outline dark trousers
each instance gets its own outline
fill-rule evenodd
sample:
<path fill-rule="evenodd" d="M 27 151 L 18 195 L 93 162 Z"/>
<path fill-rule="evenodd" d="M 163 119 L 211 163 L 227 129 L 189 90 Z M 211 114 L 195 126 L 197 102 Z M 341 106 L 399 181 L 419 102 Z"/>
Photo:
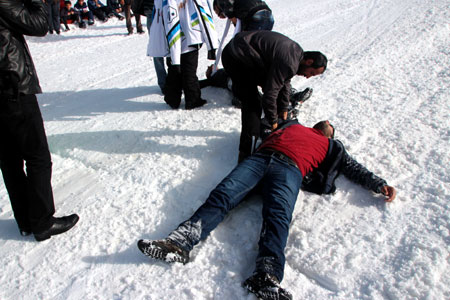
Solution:
<path fill-rule="evenodd" d="M 93 10 L 93 14 L 101 21 L 105 21 L 109 18 L 108 17 L 110 10 L 107 6 L 103 6 L 101 7 L 97 7 Z"/>
<path fill-rule="evenodd" d="M 0 165 L 4 180 L 10 199 L 15 218 L 20 229 L 30 232 L 40 232 L 49 228 L 53 222 L 53 215 L 55 211 L 51 183 L 51 172 L 52 164 L 41 114 L 35 95 L 21 95 L 19 100 L 14 101 L 1 99 L 0 104 L 0 138 L 1 142 L 0 149 Z M 24 169 L 24 160 L 26 164 L 26 173 Z"/>
<path fill-rule="evenodd" d="M 85 12 L 81 12 L 80 15 L 80 19 L 82 23 L 84 18 L 88 18 L 88 21 L 92 22 L 93 24 L 94 20 L 94 16 L 92 12 L 93 11 L 89 11 Z"/>
<path fill-rule="evenodd" d="M 302 182 L 302 174 L 298 168 L 285 161 L 267 154 L 257 153 L 236 166 L 227 177 L 223 179 L 211 193 L 204 204 L 187 220 L 179 225 L 177 229 L 170 233 L 168 238 L 187 251 L 191 251 L 195 245 L 208 237 L 212 230 L 216 228 L 229 212 L 244 200 L 249 193 L 258 185 L 260 185 L 263 204 L 262 214 L 263 220 L 259 243 L 259 249 L 256 261 L 256 270 L 265 272 L 275 275 L 280 281 L 283 279 L 285 260 L 284 250 L 287 242 L 292 215 Z"/>
<path fill-rule="evenodd" d="M 241 132 L 239 150 L 245 157 L 251 154 L 255 144 L 260 135 L 260 129 L 262 110 L 261 97 L 258 91 L 258 84 L 256 78 L 258 74 L 248 68 L 239 60 L 232 56 L 229 45 L 227 45 L 222 52 L 222 62 L 225 70 L 232 80 L 233 86 L 233 94 L 240 100 L 242 105 L 241 110 L 241 116 L 242 128 Z"/>
<path fill-rule="evenodd" d="M 60 5 L 59 0 L 48 0 L 46 3 L 47 12 L 48 18 L 48 22 L 49 32 L 52 33 L 55 31 L 60 34 Z"/>
<path fill-rule="evenodd" d="M 181 61 L 180 66 L 174 66 L 169 58 L 168 61 L 168 72 L 165 84 L 165 96 L 164 101 L 173 108 L 178 108 L 181 102 L 182 91 L 184 92 L 186 104 L 191 104 L 200 101 L 201 97 L 201 92 L 200 87 L 196 73 L 197 73 L 198 59 L 198 49 L 187 53 L 181 54 Z"/>
<path fill-rule="evenodd" d="M 123 7 L 124 13 L 125 11 L 126 25 L 127 29 L 129 33 L 133 33 L 133 28 L 131 20 L 131 1 L 129 1 L 129 4 L 125 4 Z M 136 23 L 137 32 L 143 32 L 140 15 L 137 13 L 134 14 L 134 15 Z"/>

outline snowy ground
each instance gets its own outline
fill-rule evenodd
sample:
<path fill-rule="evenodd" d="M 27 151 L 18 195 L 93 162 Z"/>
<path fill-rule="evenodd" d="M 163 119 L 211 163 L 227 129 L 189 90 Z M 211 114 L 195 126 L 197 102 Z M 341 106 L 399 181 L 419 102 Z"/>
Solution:
<path fill-rule="evenodd" d="M 136 246 L 137 239 L 162 239 L 201 204 L 212 188 L 236 165 L 241 113 L 231 106 L 231 93 L 212 87 L 202 90 L 208 105 L 192 111 L 169 109 L 160 94 L 151 60 L 145 56 L 147 35 L 127 36 L 124 21 L 113 20 L 84 30 L 73 27 L 69 33 L 41 38 L 27 38 L 44 92 L 39 97 L 53 159 L 53 183 L 57 216 L 77 212 L 82 219 L 70 232 L 41 243 L 19 236 L 3 181 L 0 186 L 0 299 L 256 299 L 241 287 L 241 282 L 252 273 L 261 221 L 259 199 L 252 199 L 234 210 L 208 239 L 191 252 L 192 262 L 186 265 L 171 265 L 151 260 L 140 253 Z M 342 178 L 337 181 L 338 191 L 332 196 L 319 196 L 301 191 L 295 210 L 286 252 L 287 260 L 283 285 L 298 299 L 450 299 L 450 103 L 450 3 L 446 0 L 332 0 L 302 1 L 268 0 L 276 20 L 274 29 L 298 41 L 305 50 L 320 50 L 329 57 L 329 67 L 325 74 L 308 80 L 298 77 L 291 82 L 295 88 L 314 87 L 313 97 L 303 106 L 299 118 L 304 125 L 313 125 L 317 120 L 330 119 L 337 128 L 337 136 L 357 159 L 398 189 L 398 199 L 387 205 L 383 199 Z M 204 49 L 200 56 L 198 75 L 201 79 L 208 63 Z M 216 19 L 220 33 L 225 26 L 224 21 Z"/>

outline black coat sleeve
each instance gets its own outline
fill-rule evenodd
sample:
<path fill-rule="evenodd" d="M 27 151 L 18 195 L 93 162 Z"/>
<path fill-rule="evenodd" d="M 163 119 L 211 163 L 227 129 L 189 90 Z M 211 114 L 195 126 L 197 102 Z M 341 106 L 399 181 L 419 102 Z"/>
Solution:
<path fill-rule="evenodd" d="M 383 186 L 387 184 L 385 180 L 377 176 L 371 172 L 366 168 L 354 159 L 345 151 L 343 157 L 341 168 L 341 173 L 345 176 L 351 181 L 360 185 L 367 189 L 374 191 L 372 192 L 380 193 Z"/>
<path fill-rule="evenodd" d="M 16 0 L 13 1 L 9 0 L 0 0 L 0 18 L 4 26 L 13 33 L 34 36 L 45 36 L 48 31 L 48 26 L 46 10 L 42 1 L 43 0 L 26 0 L 22 1 Z"/>

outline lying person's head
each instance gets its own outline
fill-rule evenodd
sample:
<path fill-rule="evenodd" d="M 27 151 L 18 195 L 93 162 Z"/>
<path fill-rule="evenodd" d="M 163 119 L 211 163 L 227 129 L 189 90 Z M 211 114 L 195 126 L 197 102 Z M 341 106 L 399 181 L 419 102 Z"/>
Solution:
<path fill-rule="evenodd" d="M 318 75 L 322 74 L 326 70 L 327 66 L 327 57 L 320 52 L 316 51 L 305 51 L 302 59 L 300 62 L 299 68 L 297 74 L 303 76 L 307 78 Z"/>
<path fill-rule="evenodd" d="M 313 126 L 313 128 L 321 131 L 325 137 L 332 139 L 334 139 L 335 131 L 334 127 L 328 120 L 324 120 L 317 123 Z"/>

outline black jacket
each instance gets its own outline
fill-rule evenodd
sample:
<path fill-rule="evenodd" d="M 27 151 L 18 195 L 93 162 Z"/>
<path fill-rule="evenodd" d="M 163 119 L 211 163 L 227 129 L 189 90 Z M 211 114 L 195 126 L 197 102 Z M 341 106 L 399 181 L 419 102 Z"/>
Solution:
<path fill-rule="evenodd" d="M 246 22 L 250 18 L 258 11 L 264 9 L 271 10 L 264 1 L 258 0 L 216 0 L 219 7 L 228 18 L 232 18 L 235 17 L 240 19 L 241 21 Z"/>
<path fill-rule="evenodd" d="M 338 140 L 330 140 L 329 148 L 325 159 L 318 167 L 304 177 L 302 183 L 302 189 L 308 191 L 319 194 L 328 194 L 332 193 L 336 190 L 335 181 L 340 174 L 342 174 L 354 183 L 356 183 L 373 192 L 380 193 L 383 186 L 387 184 L 385 180 L 375 175 L 349 155 L 346 151 L 342 143 Z"/>
<path fill-rule="evenodd" d="M 154 7 L 154 0 L 142 0 L 143 4 L 143 7 L 145 15 L 151 15 L 152 12 Z M 150 18 L 147 22 L 151 22 Z"/>
<path fill-rule="evenodd" d="M 237 64 L 248 70 L 254 75 L 258 85 L 262 87 L 263 92 L 262 105 L 267 120 L 269 124 L 273 124 L 277 121 L 279 112 L 287 111 L 289 106 L 289 94 L 291 87 L 290 82 L 291 78 L 297 74 L 300 62 L 303 57 L 303 50 L 300 45 L 286 36 L 274 31 L 251 31 L 238 33 L 228 44 L 224 50 L 228 52 L 235 62 Z"/>
<path fill-rule="evenodd" d="M 28 0 L 22 1 L 16 0 L 12 1 L 0 0 L 0 7 L 0 93 L 2 98 L 11 96 L 16 97 L 19 93 L 28 94 L 42 93 L 34 65 L 23 35 L 36 36 L 45 36 L 48 30 L 47 14 L 42 0 Z"/>

